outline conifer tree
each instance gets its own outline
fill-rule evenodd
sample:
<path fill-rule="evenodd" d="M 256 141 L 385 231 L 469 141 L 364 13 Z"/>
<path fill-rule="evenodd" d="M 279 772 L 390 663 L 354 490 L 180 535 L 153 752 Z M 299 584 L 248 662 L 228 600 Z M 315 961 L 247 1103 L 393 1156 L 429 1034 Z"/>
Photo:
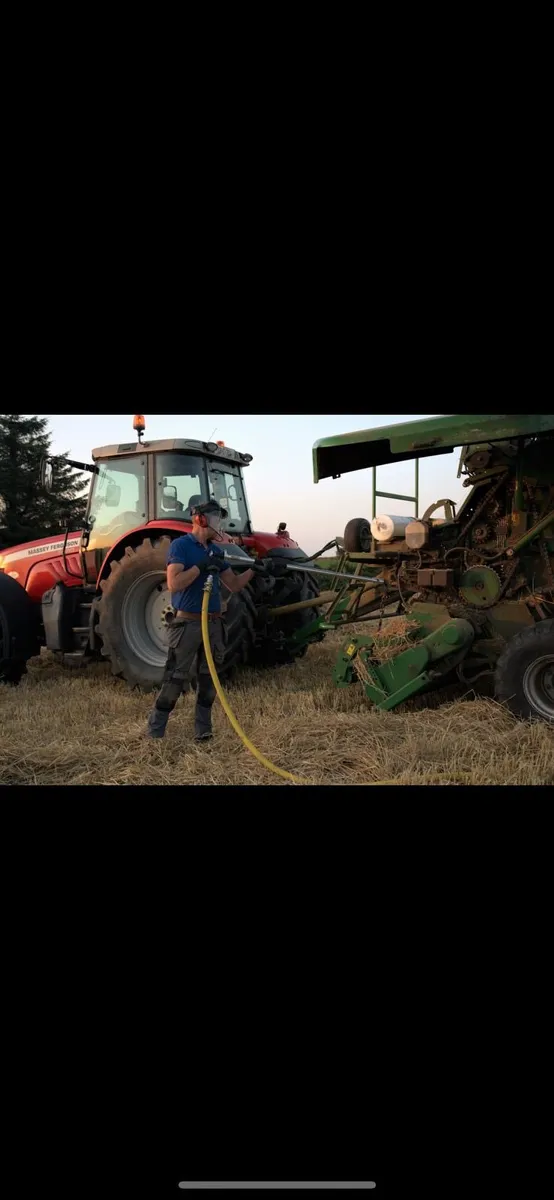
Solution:
<path fill-rule="evenodd" d="M 53 457 L 53 490 L 49 492 L 42 488 L 40 482 L 40 466 L 42 458 L 50 456 L 51 437 L 46 418 L 32 415 L 0 415 L 0 550 L 19 543 L 62 533 L 69 523 L 70 530 L 80 530 L 84 519 L 89 480 L 69 466 L 66 454 Z"/>

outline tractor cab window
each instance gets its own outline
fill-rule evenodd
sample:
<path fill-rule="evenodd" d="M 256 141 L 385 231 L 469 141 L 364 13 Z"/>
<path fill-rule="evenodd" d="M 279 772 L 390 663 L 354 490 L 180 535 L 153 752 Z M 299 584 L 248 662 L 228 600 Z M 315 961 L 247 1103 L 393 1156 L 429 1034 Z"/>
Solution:
<path fill-rule="evenodd" d="M 99 474 L 94 476 L 88 517 L 90 529 L 88 549 L 107 549 L 129 530 L 142 524 L 147 520 L 146 503 L 146 458 L 134 455 L 129 458 L 117 458 L 98 463 Z"/>
<path fill-rule="evenodd" d="M 209 500 L 205 462 L 203 458 L 181 453 L 167 452 L 156 456 L 156 519 L 162 519 L 166 517 L 175 520 L 191 521 L 191 506 Z"/>
<path fill-rule="evenodd" d="M 208 473 L 210 488 L 210 496 L 215 499 L 228 511 L 228 518 L 222 522 L 222 528 L 231 535 L 241 533 L 251 533 L 249 513 L 244 488 L 239 469 L 230 464 L 218 463 L 212 460 L 208 465 Z"/>

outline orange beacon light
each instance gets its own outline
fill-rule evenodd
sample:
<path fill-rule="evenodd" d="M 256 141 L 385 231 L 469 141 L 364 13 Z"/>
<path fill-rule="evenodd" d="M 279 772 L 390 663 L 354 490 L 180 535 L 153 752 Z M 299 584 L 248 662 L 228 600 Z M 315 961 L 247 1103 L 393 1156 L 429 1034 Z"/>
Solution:
<path fill-rule="evenodd" d="M 145 419 L 144 415 L 135 415 L 133 421 L 133 429 L 137 432 L 139 443 L 141 440 L 145 430 Z"/>

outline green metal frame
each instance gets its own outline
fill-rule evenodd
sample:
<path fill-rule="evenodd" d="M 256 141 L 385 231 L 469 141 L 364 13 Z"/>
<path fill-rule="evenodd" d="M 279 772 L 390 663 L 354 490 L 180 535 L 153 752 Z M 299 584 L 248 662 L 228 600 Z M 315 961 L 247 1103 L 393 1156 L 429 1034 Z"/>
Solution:
<path fill-rule="evenodd" d="M 376 515 L 376 497 L 395 499 L 415 503 L 415 517 L 417 518 L 419 514 L 419 458 L 415 458 L 415 496 L 409 496 L 381 491 L 377 490 L 376 486 L 377 480 L 377 467 L 373 465 L 372 472 L 372 520 Z"/>
<path fill-rule="evenodd" d="M 415 632 L 414 644 L 399 653 L 393 658 L 379 665 L 372 657 L 373 637 L 353 637 L 340 653 L 334 668 L 333 679 L 336 686 L 345 687 L 358 681 L 359 673 L 355 671 L 353 664 L 356 658 L 360 664 L 362 686 L 367 697 L 379 710 L 388 711 L 429 685 L 463 659 L 473 643 L 474 631 L 470 622 L 462 618 L 447 620 L 438 628 L 425 635 L 426 620 L 422 621 L 420 630 Z"/>

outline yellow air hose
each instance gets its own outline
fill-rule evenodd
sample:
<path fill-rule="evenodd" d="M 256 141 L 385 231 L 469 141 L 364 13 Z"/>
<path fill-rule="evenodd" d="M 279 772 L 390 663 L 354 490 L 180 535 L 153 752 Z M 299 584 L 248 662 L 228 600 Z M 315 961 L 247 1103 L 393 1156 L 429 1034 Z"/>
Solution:
<path fill-rule="evenodd" d="M 204 649 L 209 670 L 215 689 L 224 710 L 231 724 L 241 740 L 253 756 L 267 769 L 287 780 L 296 784 L 309 784 L 309 780 L 297 776 L 277 766 L 264 756 L 250 740 L 241 727 L 229 704 L 217 674 L 209 639 L 208 616 L 209 598 L 212 590 L 213 576 L 209 575 L 204 586 L 201 616 L 201 626 Z M 436 773 L 419 777 L 413 782 L 447 782 Z M 398 779 L 368 781 L 365 786 L 398 785 Z M 470 774 L 456 772 L 455 777 L 460 781 L 466 781 Z"/>
<path fill-rule="evenodd" d="M 208 624 L 208 608 L 213 578 L 210 574 L 204 587 L 201 618 L 201 625 L 204 649 L 211 677 L 218 696 L 224 710 L 231 724 L 246 747 L 263 766 L 287 780 L 299 784 L 307 783 L 308 781 L 278 767 L 265 757 L 252 743 L 242 729 L 228 702 L 217 674 L 210 644 Z"/>

